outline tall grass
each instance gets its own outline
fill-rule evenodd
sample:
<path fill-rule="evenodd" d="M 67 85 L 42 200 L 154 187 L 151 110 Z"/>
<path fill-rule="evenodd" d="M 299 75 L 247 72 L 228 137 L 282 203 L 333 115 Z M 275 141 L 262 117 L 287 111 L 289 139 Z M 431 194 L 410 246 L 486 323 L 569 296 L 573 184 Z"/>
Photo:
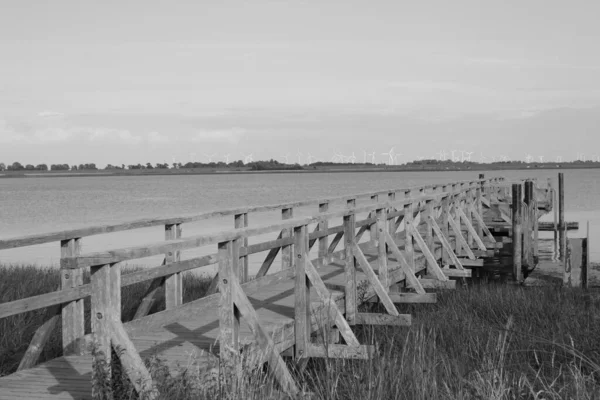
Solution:
<path fill-rule="evenodd" d="M 377 345 L 377 352 L 366 360 L 312 359 L 305 370 L 297 371 L 293 360 L 287 360 L 299 385 L 319 399 L 600 399 L 600 347 L 597 342 L 600 337 L 600 296 L 575 290 L 563 290 L 552 287 L 526 288 L 503 285 L 482 285 L 438 293 L 437 304 L 402 305 L 399 312 L 412 314 L 413 323 L 410 328 L 356 326 L 355 331 L 361 343 Z M 218 366 L 207 372 L 190 371 L 176 377 L 171 376 L 159 358 L 145 360 L 157 384 L 162 399 L 255 399 L 280 398 L 281 394 L 271 375 L 263 369 L 244 370 L 235 386 L 220 375 Z M 31 267 L 21 269 L 13 268 L 0 269 L 0 285 L 1 301 L 9 301 L 14 296 L 28 296 L 55 288 L 58 283 L 57 273 Z M 41 313 L 0 320 L 0 366 L 4 374 L 13 371 L 31 335 L 19 335 L 21 323 L 31 332 L 41 321 Z M 187 274 L 184 280 L 187 300 L 206 290 L 206 282 Z M 123 293 L 124 315 L 131 315 L 145 288 L 131 287 L 131 293 Z M 49 345 L 45 357 L 57 355 L 61 349 L 58 335 Z M 119 389 L 119 398 L 137 398 L 125 381 Z"/>

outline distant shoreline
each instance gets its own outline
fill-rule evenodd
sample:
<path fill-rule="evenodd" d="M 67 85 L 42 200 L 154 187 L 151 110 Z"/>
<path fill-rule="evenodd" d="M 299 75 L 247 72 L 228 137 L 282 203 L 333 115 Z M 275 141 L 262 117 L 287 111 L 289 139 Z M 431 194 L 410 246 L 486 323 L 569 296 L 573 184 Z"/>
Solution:
<path fill-rule="evenodd" d="M 465 166 L 461 165 L 448 165 L 441 167 L 437 165 L 415 165 L 390 167 L 372 166 L 374 167 L 334 166 L 304 167 L 303 169 L 287 169 L 255 170 L 240 168 L 223 169 L 211 168 L 150 169 L 138 170 L 96 170 L 74 171 L 4 171 L 0 173 L 0 178 L 42 178 L 65 177 L 92 177 L 127 176 L 209 175 L 258 174 L 319 173 L 346 173 L 369 172 L 438 172 L 518 170 L 531 170 L 552 169 L 556 170 L 573 169 L 591 169 L 600 168 L 600 163 L 580 163 L 576 164 L 568 163 L 558 164 L 554 163 L 534 164 L 470 164 Z"/>

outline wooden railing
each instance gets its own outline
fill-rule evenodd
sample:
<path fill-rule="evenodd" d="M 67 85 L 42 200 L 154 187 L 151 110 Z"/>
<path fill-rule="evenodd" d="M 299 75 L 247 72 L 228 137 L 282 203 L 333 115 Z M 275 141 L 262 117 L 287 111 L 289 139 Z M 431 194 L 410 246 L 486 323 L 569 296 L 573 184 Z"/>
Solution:
<path fill-rule="evenodd" d="M 165 284 L 167 310 L 175 310 L 182 304 L 181 273 L 219 263 L 219 271 L 212 286 L 221 292 L 202 300 L 220 308 L 221 358 L 234 364 L 238 355 L 227 353 L 228 349 L 238 349 L 236 331 L 240 316 L 247 320 L 262 350 L 283 387 L 292 392 L 297 389 L 282 368 L 279 352 L 287 347 L 280 343 L 276 346 L 257 320 L 256 313 L 245 296 L 244 289 L 269 284 L 296 276 L 296 332 L 309 332 L 306 289 L 312 285 L 328 308 L 325 316 L 332 317 L 337 328 L 351 348 L 331 346 L 326 352 L 309 342 L 309 334 L 295 335 L 296 357 L 349 354 L 355 357 L 363 357 L 370 349 L 358 346 L 347 326 L 358 323 L 407 323 L 407 316 L 399 316 L 392 302 L 402 300 L 402 294 L 389 294 L 390 287 L 404 278 L 422 299 L 427 295 L 417 277 L 415 246 L 420 250 L 419 258 L 430 276 L 441 282 L 447 281 L 447 275 L 469 276 L 458 256 L 465 256 L 472 260 L 488 250 L 483 240 L 493 244 L 494 238 L 483 221 L 482 204 L 500 196 L 502 177 L 393 190 L 327 199 L 217 211 L 186 217 L 149 220 L 38 235 L 0 241 L 0 250 L 56 241 L 61 242 L 61 287 L 59 291 L 0 304 L 0 318 L 48 307 L 49 319 L 37 332 L 21 364 L 20 370 L 34 365 L 52 329 L 62 314 L 64 353 L 82 355 L 90 338 L 84 335 L 83 299 L 90 296 L 92 307 L 92 333 L 98 357 L 109 357 L 112 346 L 118 345 L 125 350 L 121 360 L 132 373 L 131 382 L 149 382 L 149 375 L 128 336 L 136 329 L 132 321 L 126 330 L 121 320 L 120 292 L 122 287 L 145 281 L 153 281 L 136 314 L 137 319 L 147 314 L 157 289 Z M 165 225 L 165 242 L 104 252 L 81 254 L 82 237 L 158 225 Z M 334 308 L 330 294 L 316 271 L 332 260 L 344 261 L 347 280 L 343 310 Z M 363 315 L 357 311 L 355 265 L 360 266 L 368 277 L 370 286 L 389 313 L 383 316 Z M 234 215 L 234 230 L 184 238 L 181 234 L 181 224 L 229 215 Z M 120 276 L 120 262 L 165 254 L 163 265 Z M 248 213 L 281 210 L 283 222 L 268 226 L 248 227 Z M 268 251 L 254 281 L 248 281 L 248 255 Z M 183 250 L 217 245 L 217 253 L 181 261 L 178 254 Z M 365 245 L 376 245 L 379 252 L 379 274 L 375 274 L 362 253 Z M 144 318 L 144 327 L 165 324 L 167 318 L 178 318 L 175 312 Z M 318 214 L 305 218 L 293 218 L 293 208 L 318 205 Z M 250 245 L 247 238 L 277 232 L 277 239 Z M 273 274 L 268 273 L 278 252 L 282 253 L 283 271 Z M 387 268 L 388 250 L 400 261 L 400 267 L 392 271 Z M 332 211 L 328 207 L 335 202 L 346 203 L 346 209 Z M 309 260 L 309 251 L 318 241 L 318 258 Z M 83 284 L 83 270 L 90 267 L 91 283 Z M 445 272 L 437 265 L 440 258 L 443 265 L 452 265 L 456 268 Z M 404 241 L 404 251 L 400 251 L 395 242 L 398 238 Z M 367 218 L 357 222 L 356 214 L 369 213 Z M 368 232 L 370 241 L 359 244 L 361 237 Z M 152 390 L 144 383 L 137 386 L 140 391 Z M 341 225 L 331 226 L 336 219 L 342 219 Z M 317 224 L 313 232 L 307 231 L 310 224 Z M 424 237 L 419 232 L 419 226 L 425 226 Z M 368 201 L 363 205 L 356 204 L 359 199 Z M 241 315 L 233 313 L 234 303 Z M 336 250 L 342 240 L 345 248 Z M 399 233 L 403 221 L 406 229 Z"/>

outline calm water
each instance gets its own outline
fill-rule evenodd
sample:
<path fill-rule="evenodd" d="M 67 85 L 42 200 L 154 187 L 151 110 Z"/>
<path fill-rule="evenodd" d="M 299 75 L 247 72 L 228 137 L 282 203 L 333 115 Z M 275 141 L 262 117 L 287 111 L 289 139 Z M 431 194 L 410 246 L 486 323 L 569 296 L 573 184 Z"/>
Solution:
<path fill-rule="evenodd" d="M 325 198 L 349 194 L 424 184 L 477 178 L 478 172 L 403 172 L 397 173 L 277 174 L 170 176 L 125 177 L 0 179 L 0 238 L 5 238 L 103 224 L 109 224 L 143 218 L 192 214 L 212 210 L 251 205 L 270 204 L 309 199 Z M 581 229 L 570 236 L 585 236 L 585 222 L 590 221 L 591 257 L 597 262 L 600 257 L 600 170 L 565 170 L 566 194 L 566 219 L 580 222 Z M 83 252 L 98 251 L 164 240 L 163 228 L 158 227 L 86 238 L 83 242 Z M 57 243 L 0 252 L 0 263 L 35 263 L 41 265 L 55 265 L 60 257 Z M 184 236 L 232 228 L 232 216 L 225 219 L 184 225 Z M 495 171 L 486 173 L 486 177 L 503 176 L 508 178 L 537 177 L 544 185 L 547 178 L 552 178 L 556 184 L 557 171 L 533 171 Z M 250 214 L 250 225 L 260 225 L 280 220 L 278 213 Z M 311 214 L 315 209 L 295 210 L 296 216 Z M 184 253 L 183 258 L 204 253 L 201 249 Z M 155 264 L 156 258 L 139 261 L 143 264 Z M 258 258 L 251 261 L 255 269 L 259 262 Z"/>

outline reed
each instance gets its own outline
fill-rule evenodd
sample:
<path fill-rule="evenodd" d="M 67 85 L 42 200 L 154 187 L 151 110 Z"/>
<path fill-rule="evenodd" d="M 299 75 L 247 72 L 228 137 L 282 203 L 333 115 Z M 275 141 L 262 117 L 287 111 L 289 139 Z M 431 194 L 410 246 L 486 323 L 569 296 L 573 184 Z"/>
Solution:
<path fill-rule="evenodd" d="M 600 333 L 600 320 L 597 316 L 600 305 L 600 295 L 578 290 L 566 290 L 553 287 L 517 287 L 505 285 L 476 285 L 465 288 L 438 293 L 438 303 L 400 306 L 399 312 L 412 314 L 413 325 L 409 327 L 354 327 L 362 344 L 378 344 L 378 352 L 368 360 L 312 359 L 303 371 L 294 371 L 295 377 L 305 391 L 313 393 L 316 399 L 390 399 L 399 398 L 422 399 L 591 399 L 600 397 L 600 349 L 596 343 Z M 176 377 L 171 376 L 159 357 L 145 360 L 163 399 L 223 399 L 242 398 L 253 399 L 280 398 L 281 394 L 266 370 L 242 370 L 237 386 L 223 380 L 217 365 L 206 373 L 190 371 Z M 0 298 L 2 302 L 55 290 L 59 281 L 58 270 L 28 266 L 2 266 L 0 270 Z M 6 374 L 14 371 L 35 330 L 43 320 L 44 311 L 22 314 L 0 320 L 0 372 Z M 147 283 L 123 288 L 123 316 L 126 320 L 132 316 L 139 300 L 147 287 Z M 210 281 L 189 274 L 184 276 L 184 302 L 203 296 Z M 60 333 L 58 328 L 42 355 L 42 360 L 61 355 Z M 137 398 L 127 381 L 113 379 L 113 389 L 118 392 L 118 398 Z M 151 312 L 164 308 L 164 302 L 159 300 Z M 86 319 L 90 307 L 86 303 Z"/>

